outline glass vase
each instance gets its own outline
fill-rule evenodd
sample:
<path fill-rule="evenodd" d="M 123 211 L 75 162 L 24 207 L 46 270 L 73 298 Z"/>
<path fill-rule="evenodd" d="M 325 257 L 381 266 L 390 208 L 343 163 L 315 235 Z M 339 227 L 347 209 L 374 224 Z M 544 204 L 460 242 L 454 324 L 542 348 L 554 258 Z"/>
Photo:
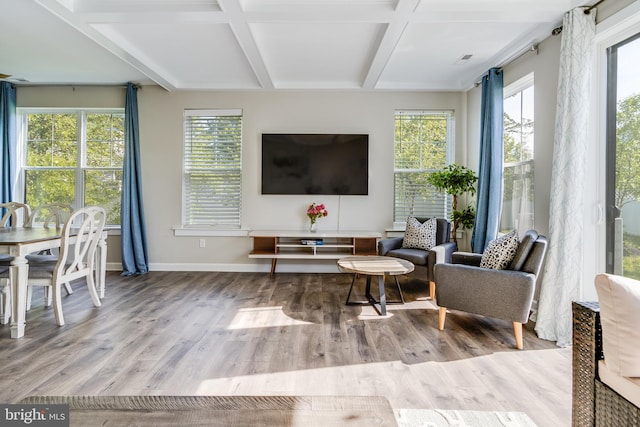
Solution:
<path fill-rule="evenodd" d="M 309 229 L 310 232 L 317 232 L 317 223 L 315 222 L 310 222 Z"/>

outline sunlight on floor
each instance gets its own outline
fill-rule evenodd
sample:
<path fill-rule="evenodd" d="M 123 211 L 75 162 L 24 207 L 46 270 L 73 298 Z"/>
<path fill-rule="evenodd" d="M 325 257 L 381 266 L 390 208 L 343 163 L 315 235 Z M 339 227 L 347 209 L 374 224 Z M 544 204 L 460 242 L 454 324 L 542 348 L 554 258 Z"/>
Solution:
<path fill-rule="evenodd" d="M 312 324 L 312 323 L 294 319 L 286 315 L 283 311 L 281 306 L 274 306 L 272 307 L 248 308 L 240 309 L 228 327 L 229 330 L 239 329 L 260 328 L 286 326 L 303 325 Z"/>
<path fill-rule="evenodd" d="M 429 389 L 436 395 L 442 384 L 456 388 L 461 396 L 470 402 L 477 402 L 476 409 L 509 410 L 523 411 L 527 409 L 526 400 L 533 393 L 553 393 L 559 399 L 569 399 L 571 392 L 570 349 L 559 349 L 510 351 L 446 362 L 431 362 L 407 364 L 397 360 L 385 362 L 272 372 L 266 372 L 222 378 L 213 378 L 200 382 L 195 394 L 201 395 L 379 395 L 387 397 L 394 408 L 410 408 L 416 406 L 411 397 L 412 393 L 424 393 Z M 505 387 L 512 388 L 514 393 L 520 393 L 525 402 L 521 407 L 506 407 L 492 395 L 498 373 L 496 366 L 511 366 L 512 376 L 499 379 Z M 540 375 L 549 361 L 567 366 L 566 377 L 551 380 Z M 434 401 L 434 407 L 443 407 L 442 401 Z"/>

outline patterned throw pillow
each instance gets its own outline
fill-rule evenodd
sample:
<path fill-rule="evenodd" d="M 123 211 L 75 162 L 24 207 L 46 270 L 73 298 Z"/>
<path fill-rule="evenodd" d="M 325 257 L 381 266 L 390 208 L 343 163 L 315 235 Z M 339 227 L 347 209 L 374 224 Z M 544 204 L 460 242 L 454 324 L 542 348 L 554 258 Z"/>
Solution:
<path fill-rule="evenodd" d="M 519 244 L 517 230 L 512 231 L 490 242 L 483 253 L 481 260 L 480 267 L 494 269 L 505 269 L 509 266 L 515 255 Z"/>
<path fill-rule="evenodd" d="M 421 224 L 415 217 L 408 217 L 406 224 L 406 228 L 402 246 L 402 248 L 411 248 L 428 250 L 436 245 L 436 234 L 437 222 L 436 218 L 431 218 Z"/>

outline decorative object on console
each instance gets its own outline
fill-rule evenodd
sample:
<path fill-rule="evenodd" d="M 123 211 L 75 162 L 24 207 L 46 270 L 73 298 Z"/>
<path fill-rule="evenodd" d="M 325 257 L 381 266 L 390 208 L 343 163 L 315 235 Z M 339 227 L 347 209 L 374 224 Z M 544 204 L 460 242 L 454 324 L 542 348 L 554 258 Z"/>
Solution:
<path fill-rule="evenodd" d="M 316 204 L 315 202 L 308 206 L 307 215 L 310 220 L 310 232 L 317 232 L 317 226 L 316 222 L 318 218 L 324 217 L 328 216 L 328 212 L 324 204 Z"/>

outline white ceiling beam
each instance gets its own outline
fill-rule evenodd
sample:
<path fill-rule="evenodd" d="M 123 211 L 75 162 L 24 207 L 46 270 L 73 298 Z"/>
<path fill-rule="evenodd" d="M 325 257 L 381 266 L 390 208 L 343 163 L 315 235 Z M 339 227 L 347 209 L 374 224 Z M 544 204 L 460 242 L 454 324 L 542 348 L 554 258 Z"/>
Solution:
<path fill-rule="evenodd" d="M 56 0 L 34 0 L 40 5 L 62 20 L 78 30 L 78 31 L 104 48 L 126 63 L 130 65 L 138 70 L 167 91 L 171 91 L 176 89 L 174 85 L 164 76 L 160 74 L 152 67 L 130 54 L 94 28 L 89 24 L 85 22 Z"/>
<path fill-rule="evenodd" d="M 274 85 L 273 81 L 251 32 L 249 25 L 237 1 L 238 0 L 219 0 L 219 4 L 226 15 L 227 15 L 229 24 L 255 75 L 260 85 L 265 89 L 273 89 Z"/>
<path fill-rule="evenodd" d="M 388 25 L 372 61 L 367 74 L 364 79 L 362 86 L 365 89 L 374 89 L 382 73 L 402 35 L 407 25 L 409 20 L 420 0 L 398 0 L 394 18 Z"/>

